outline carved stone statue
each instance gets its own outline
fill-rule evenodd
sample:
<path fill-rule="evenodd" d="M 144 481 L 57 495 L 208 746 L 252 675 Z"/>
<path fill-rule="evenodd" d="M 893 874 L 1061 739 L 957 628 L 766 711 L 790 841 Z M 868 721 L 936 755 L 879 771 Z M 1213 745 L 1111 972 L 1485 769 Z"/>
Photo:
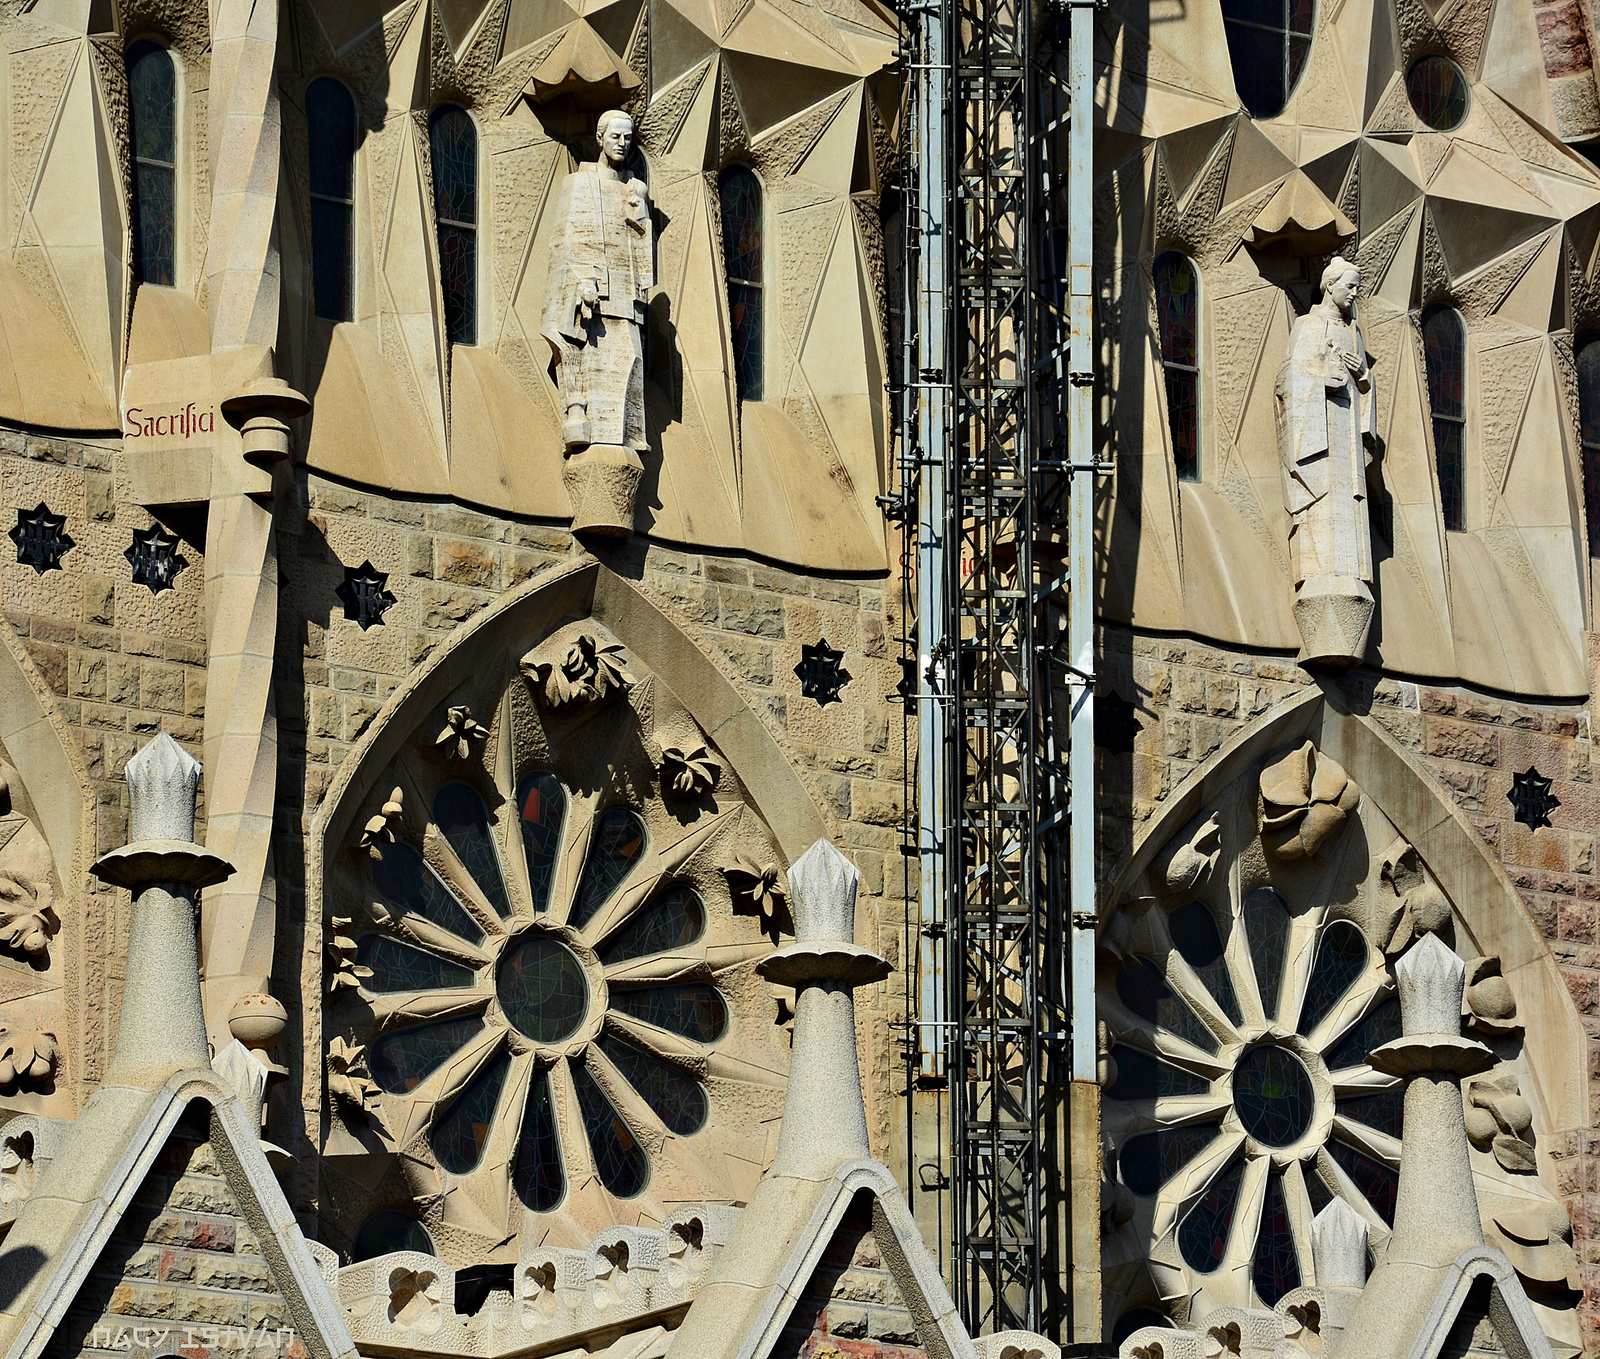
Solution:
<path fill-rule="evenodd" d="M 1296 595 L 1294 609 L 1303 644 L 1300 659 L 1351 665 L 1362 660 L 1374 605 L 1372 590 L 1372 553 L 1367 502 L 1367 474 L 1376 444 L 1375 397 L 1370 364 L 1353 312 L 1360 281 L 1359 268 L 1336 255 L 1321 276 L 1322 299 L 1294 324 L 1276 383 L 1277 423 L 1286 507 L 1291 517 L 1290 548 Z"/>
<path fill-rule="evenodd" d="M 624 169 L 635 134 L 630 116 L 610 109 L 597 120 L 600 160 L 576 167 L 559 190 L 541 332 L 550 347 L 562 406 L 562 432 L 569 458 L 565 477 L 574 512 L 574 529 L 626 536 L 633 530 L 633 500 L 643 468 L 638 455 L 645 449 L 643 320 L 654 277 L 651 209 L 646 185 Z"/>

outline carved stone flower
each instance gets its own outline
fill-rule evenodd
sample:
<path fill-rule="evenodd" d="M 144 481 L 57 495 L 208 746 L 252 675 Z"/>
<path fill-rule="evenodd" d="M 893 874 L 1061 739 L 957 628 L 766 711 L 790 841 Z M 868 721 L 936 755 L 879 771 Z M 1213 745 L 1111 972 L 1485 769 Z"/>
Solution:
<path fill-rule="evenodd" d="M 525 658 L 522 664 L 524 674 L 550 707 L 555 708 L 597 701 L 614 692 L 625 692 L 635 684 L 635 677 L 628 671 L 622 645 L 613 643 L 603 643 L 586 633 L 578 636 L 567 649 L 559 663 Z"/>
<path fill-rule="evenodd" d="M 375 1096 L 375 1088 L 365 1067 L 365 1047 L 336 1036 L 330 1042 L 327 1053 L 328 1089 L 333 1097 L 355 1112 L 366 1113 L 370 1102 Z"/>
<path fill-rule="evenodd" d="M 59 930 L 59 921 L 51 903 L 53 893 L 49 883 L 14 871 L 0 870 L 0 946 L 35 956 L 46 954 L 50 938 Z"/>
<path fill-rule="evenodd" d="M 0 1026 L 0 1087 L 22 1082 L 37 1085 L 48 1081 L 56 1069 L 58 1052 L 54 1034 L 37 1030 Z"/>
<path fill-rule="evenodd" d="M 720 778 L 721 766 L 703 743 L 688 750 L 675 746 L 663 747 L 660 768 L 662 795 L 682 798 L 697 798 L 714 789 Z"/>
<path fill-rule="evenodd" d="M 448 759 L 466 760 L 488 737 L 488 729 L 474 719 L 469 708 L 465 706 L 452 706 L 447 711 L 446 724 L 437 737 L 435 743 L 436 749 Z"/>
<path fill-rule="evenodd" d="M 758 865 L 737 852 L 730 863 L 721 866 L 721 870 L 727 880 L 735 909 L 759 915 L 767 923 L 776 925 L 781 912 L 787 914 L 787 898 L 786 881 L 781 869 L 775 862 Z"/>
<path fill-rule="evenodd" d="M 1508 1072 L 1500 1076 L 1472 1081 L 1469 1087 L 1465 1122 L 1469 1140 L 1481 1150 L 1490 1149 L 1498 1164 L 1508 1172 L 1530 1174 L 1536 1171 L 1536 1156 L 1531 1139 L 1532 1111 L 1528 1101 L 1520 1094 L 1515 1073 Z"/>
<path fill-rule="evenodd" d="M 372 976 L 372 970 L 356 962 L 357 941 L 347 932 L 353 921 L 348 917 L 333 916 L 329 919 L 333 932 L 326 947 L 331 965 L 329 976 L 329 994 L 335 994 L 341 989 L 355 989 L 364 980 Z"/>
<path fill-rule="evenodd" d="M 1313 856 L 1343 825 L 1360 800 L 1361 790 L 1336 761 L 1319 754 L 1309 739 L 1301 747 L 1263 769 L 1260 779 L 1262 806 L 1262 841 L 1268 852 L 1284 860 Z"/>
<path fill-rule="evenodd" d="M 367 821 L 362 830 L 359 844 L 375 859 L 382 859 L 382 846 L 395 843 L 397 826 L 403 813 L 403 800 L 402 789 L 396 785 L 378 814 Z"/>

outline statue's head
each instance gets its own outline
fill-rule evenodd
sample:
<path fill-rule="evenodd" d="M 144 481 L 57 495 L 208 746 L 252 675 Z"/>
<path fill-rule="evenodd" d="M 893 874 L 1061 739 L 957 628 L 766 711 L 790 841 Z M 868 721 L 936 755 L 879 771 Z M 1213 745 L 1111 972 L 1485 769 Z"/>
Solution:
<path fill-rule="evenodd" d="M 633 119 L 626 112 L 614 109 L 605 111 L 597 120 L 596 133 L 602 155 L 612 166 L 620 166 L 626 161 L 632 146 L 634 131 Z"/>
<path fill-rule="evenodd" d="M 1353 304 L 1359 291 L 1360 273 L 1358 266 L 1339 256 L 1333 256 L 1321 277 L 1321 289 L 1324 299 L 1331 301 L 1343 311 L 1347 311 Z"/>

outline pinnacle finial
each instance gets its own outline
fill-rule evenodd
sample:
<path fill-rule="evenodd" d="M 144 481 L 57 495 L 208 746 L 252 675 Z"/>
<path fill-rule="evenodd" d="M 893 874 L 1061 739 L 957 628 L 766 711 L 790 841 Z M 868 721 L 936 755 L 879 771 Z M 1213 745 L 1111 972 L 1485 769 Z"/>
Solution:
<path fill-rule="evenodd" d="M 160 733 L 127 762 L 125 773 L 130 799 L 130 843 L 153 840 L 193 842 L 196 798 L 201 775 L 201 765 L 167 733 Z"/>
<path fill-rule="evenodd" d="M 854 943 L 854 915 L 859 876 L 856 866 L 827 839 L 819 838 L 789 869 L 790 898 L 797 942 L 835 942 L 849 944 Z"/>
<path fill-rule="evenodd" d="M 1342 1198 L 1335 1196 L 1312 1221 L 1313 1254 L 1319 1286 L 1360 1288 L 1365 1285 L 1367 1276 L 1369 1224 Z"/>
<path fill-rule="evenodd" d="M 1461 1007 L 1466 971 L 1465 961 L 1432 933 L 1423 936 L 1394 966 L 1402 1012 L 1402 1030 L 1405 1036 L 1426 1035 L 1459 1036 Z"/>

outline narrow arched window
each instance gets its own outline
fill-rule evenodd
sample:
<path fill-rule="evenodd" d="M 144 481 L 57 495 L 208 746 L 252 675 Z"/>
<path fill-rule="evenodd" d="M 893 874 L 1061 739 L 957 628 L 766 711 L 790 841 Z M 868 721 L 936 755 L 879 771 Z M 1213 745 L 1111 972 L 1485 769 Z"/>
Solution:
<path fill-rule="evenodd" d="M 749 167 L 737 164 L 724 171 L 719 184 L 723 242 L 737 391 L 741 400 L 762 400 L 764 378 L 763 347 L 763 197 L 760 181 Z"/>
<path fill-rule="evenodd" d="M 1253 117 L 1270 118 L 1282 113 L 1306 66 L 1314 30 L 1315 0 L 1221 0 L 1224 29 L 1237 91 L 1242 105 Z"/>
<path fill-rule="evenodd" d="M 1581 338 L 1576 347 L 1577 372 L 1580 418 L 1580 442 L 1589 556 L 1600 557 L 1600 334 L 1590 334 Z"/>
<path fill-rule="evenodd" d="M 132 236 L 135 280 L 169 287 L 176 283 L 176 156 L 177 152 L 176 71 L 171 52 L 155 43 L 143 40 L 128 50 L 129 116 L 133 165 L 132 184 Z"/>
<path fill-rule="evenodd" d="M 1446 530 L 1463 530 L 1466 525 L 1466 332 L 1460 313 L 1448 306 L 1436 306 L 1423 313 L 1422 328 L 1427 386 L 1442 514 Z"/>
<path fill-rule="evenodd" d="M 352 275 L 354 160 L 357 137 L 356 107 L 350 92 L 340 81 L 323 77 L 312 82 L 306 91 L 306 106 L 310 176 L 311 249 L 315 316 L 334 321 L 350 321 L 353 317 Z"/>
<path fill-rule="evenodd" d="M 1198 480 L 1200 467 L 1198 392 L 1199 280 L 1193 263 L 1181 253 L 1169 250 L 1156 258 L 1153 271 L 1168 417 L 1176 473 L 1180 480 Z"/>
<path fill-rule="evenodd" d="M 429 122 L 430 144 L 442 287 L 447 336 L 455 344 L 476 344 L 477 326 L 478 139 L 475 125 L 468 111 L 457 105 L 442 105 L 433 110 Z"/>

